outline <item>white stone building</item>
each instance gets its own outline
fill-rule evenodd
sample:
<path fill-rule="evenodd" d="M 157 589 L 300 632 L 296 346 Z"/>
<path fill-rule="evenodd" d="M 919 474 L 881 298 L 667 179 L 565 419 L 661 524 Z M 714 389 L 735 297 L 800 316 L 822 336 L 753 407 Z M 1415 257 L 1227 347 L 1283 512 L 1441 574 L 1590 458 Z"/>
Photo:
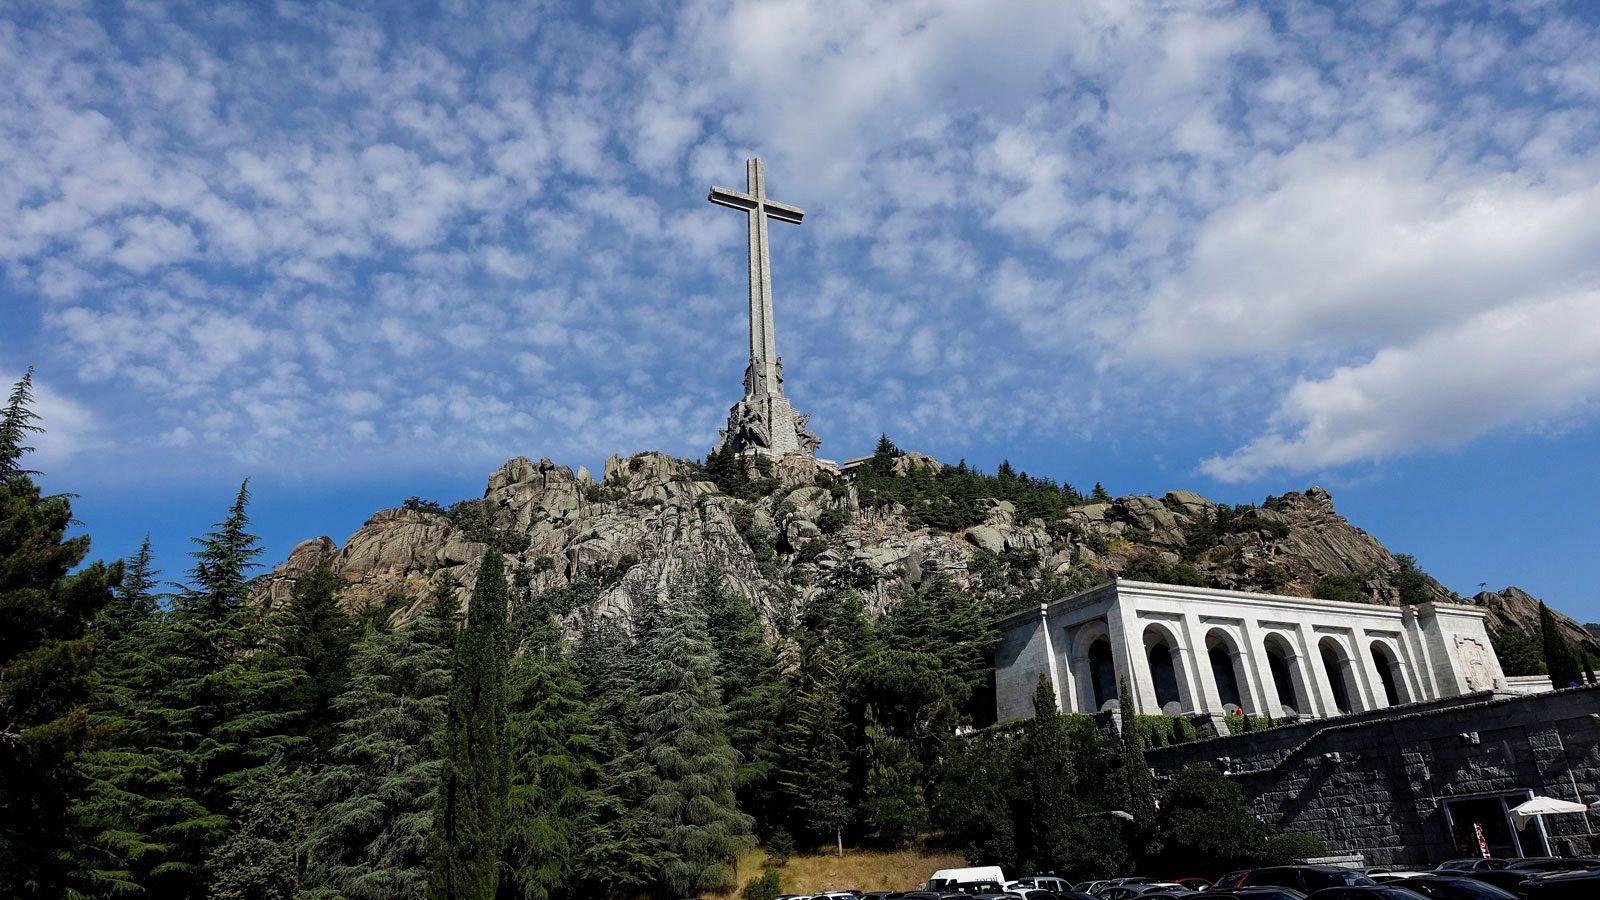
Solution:
<path fill-rule="evenodd" d="M 1116 580 L 1066 598 L 1009 615 L 998 622 L 1000 639 L 996 654 L 997 721 L 1030 717 L 1039 674 L 1049 677 L 1064 712 L 1092 712 L 1115 707 L 1121 678 L 1129 682 L 1139 713 L 1226 715 L 1239 711 L 1278 718 L 1320 718 L 1478 692 L 1511 690 L 1491 645 L 1482 607 L 1437 603 L 1400 607 L 1327 601 L 1267 594 Z"/>

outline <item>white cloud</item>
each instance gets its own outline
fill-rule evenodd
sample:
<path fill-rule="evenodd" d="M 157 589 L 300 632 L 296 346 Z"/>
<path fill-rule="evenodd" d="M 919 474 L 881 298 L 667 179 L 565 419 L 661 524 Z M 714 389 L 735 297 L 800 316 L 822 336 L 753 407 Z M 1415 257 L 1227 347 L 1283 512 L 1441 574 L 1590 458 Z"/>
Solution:
<path fill-rule="evenodd" d="M 1571 413 L 1596 399 L 1600 386 L 1600 291 L 1588 290 L 1483 313 L 1408 345 L 1383 348 L 1368 363 L 1338 368 L 1325 378 L 1301 380 L 1290 389 L 1274 418 L 1274 429 L 1230 454 L 1205 460 L 1201 470 L 1227 482 L 1247 480 L 1273 470 L 1307 471 L 1441 447 L 1455 447 L 1499 428 L 1536 425 Z"/>

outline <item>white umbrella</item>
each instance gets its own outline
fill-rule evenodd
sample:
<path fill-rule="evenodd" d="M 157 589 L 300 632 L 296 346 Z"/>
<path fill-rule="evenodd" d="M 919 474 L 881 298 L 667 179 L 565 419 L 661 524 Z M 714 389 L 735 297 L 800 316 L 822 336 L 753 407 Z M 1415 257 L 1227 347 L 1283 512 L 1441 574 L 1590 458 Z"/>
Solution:
<path fill-rule="evenodd" d="M 1549 797 L 1537 796 L 1511 809 L 1518 830 L 1522 830 L 1530 819 L 1539 816 L 1557 814 L 1586 812 L 1588 808 L 1583 804 Z"/>

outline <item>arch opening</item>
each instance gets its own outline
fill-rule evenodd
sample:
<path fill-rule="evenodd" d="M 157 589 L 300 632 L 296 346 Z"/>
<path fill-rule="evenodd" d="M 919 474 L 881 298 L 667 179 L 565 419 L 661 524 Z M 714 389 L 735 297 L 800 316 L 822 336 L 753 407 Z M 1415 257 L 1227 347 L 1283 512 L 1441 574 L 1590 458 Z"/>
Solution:
<path fill-rule="evenodd" d="M 1390 648 L 1380 641 L 1372 641 L 1370 649 L 1382 687 L 1387 705 L 1394 706 L 1410 701 L 1401 664 Z"/>
<path fill-rule="evenodd" d="M 1172 714 L 1183 712 L 1182 700 L 1178 682 L 1177 670 L 1172 649 L 1165 641 L 1159 641 L 1148 650 L 1149 664 L 1158 707 L 1162 713 Z"/>
<path fill-rule="evenodd" d="M 1319 652 L 1337 710 L 1342 714 L 1349 714 L 1355 711 L 1349 677 L 1350 660 L 1344 649 L 1333 638 L 1328 637 L 1319 642 Z"/>
<path fill-rule="evenodd" d="M 1225 712 L 1231 715 L 1245 708 L 1245 689 L 1247 674 L 1244 670 L 1242 656 L 1231 636 L 1221 629 L 1214 629 L 1207 634 L 1207 654 L 1219 700 Z"/>
<path fill-rule="evenodd" d="M 1272 636 L 1265 643 L 1268 666 L 1273 682 L 1273 688 L 1281 716 L 1298 717 L 1302 710 L 1310 711 L 1310 705 L 1301 699 L 1306 696 L 1302 691 L 1292 654 L 1281 637 Z"/>
<path fill-rule="evenodd" d="M 1089 663 L 1095 710 L 1105 710 L 1114 706 L 1118 698 L 1118 692 L 1114 662 L 1111 645 L 1107 638 L 1101 637 L 1090 645 L 1087 656 Z"/>

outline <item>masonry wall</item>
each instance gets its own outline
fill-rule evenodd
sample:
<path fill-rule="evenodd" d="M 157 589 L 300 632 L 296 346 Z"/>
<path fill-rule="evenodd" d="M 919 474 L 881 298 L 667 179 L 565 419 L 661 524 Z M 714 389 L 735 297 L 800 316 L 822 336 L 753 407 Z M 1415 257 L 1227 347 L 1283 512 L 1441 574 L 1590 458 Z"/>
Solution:
<path fill-rule="evenodd" d="M 1500 792 L 1531 790 L 1534 794 L 1589 803 L 1600 797 L 1600 688 L 1579 688 L 1526 696 L 1480 694 L 1149 750 L 1146 755 L 1161 780 L 1193 761 L 1220 766 L 1244 789 L 1252 808 L 1274 831 L 1303 831 L 1321 838 L 1334 853 L 1360 853 L 1369 865 L 1431 864 L 1460 855 L 1445 820 L 1444 801 Z M 1599 814 L 1545 817 L 1551 849 L 1558 854 L 1600 853 Z M 1530 826 L 1524 852 L 1534 843 L 1535 826 Z"/>
<path fill-rule="evenodd" d="M 1037 687 L 1039 674 L 1047 672 L 1050 661 L 1046 652 L 1044 624 L 1035 611 L 1032 617 L 1002 632 L 995 654 L 996 721 L 1003 722 L 1014 719 L 1029 718 L 1034 714 L 1032 697 Z"/>

